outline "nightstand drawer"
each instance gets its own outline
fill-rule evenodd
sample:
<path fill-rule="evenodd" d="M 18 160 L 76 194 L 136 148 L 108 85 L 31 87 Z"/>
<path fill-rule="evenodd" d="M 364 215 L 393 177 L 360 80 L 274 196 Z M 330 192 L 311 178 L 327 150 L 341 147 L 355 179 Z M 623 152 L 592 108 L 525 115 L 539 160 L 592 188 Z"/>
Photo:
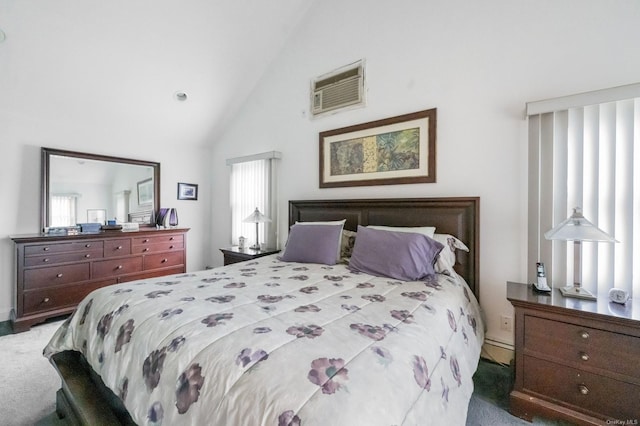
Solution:
<path fill-rule="evenodd" d="M 546 358 L 556 359 L 577 368 L 590 368 L 599 369 L 632 377 L 640 385 L 640 338 L 564 322 L 550 320 L 530 315 L 525 315 L 524 330 L 524 345 L 525 353 L 533 353 L 545 355 Z"/>
<path fill-rule="evenodd" d="M 524 391 L 537 393 L 543 398 L 558 400 L 591 412 L 595 415 L 600 414 L 619 420 L 637 418 L 640 390 L 639 386 L 571 368 L 551 362 L 527 356 L 524 356 Z"/>

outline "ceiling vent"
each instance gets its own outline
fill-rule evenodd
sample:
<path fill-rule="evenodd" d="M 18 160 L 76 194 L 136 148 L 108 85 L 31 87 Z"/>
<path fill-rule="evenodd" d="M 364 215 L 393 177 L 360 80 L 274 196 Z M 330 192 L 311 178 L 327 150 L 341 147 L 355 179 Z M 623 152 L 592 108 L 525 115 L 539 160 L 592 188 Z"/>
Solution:
<path fill-rule="evenodd" d="M 346 66 L 332 72 L 319 77 L 312 82 L 311 92 L 311 109 L 313 117 L 329 112 L 334 112 L 339 109 L 351 106 L 364 106 L 364 61 L 361 60 L 357 62 Z"/>

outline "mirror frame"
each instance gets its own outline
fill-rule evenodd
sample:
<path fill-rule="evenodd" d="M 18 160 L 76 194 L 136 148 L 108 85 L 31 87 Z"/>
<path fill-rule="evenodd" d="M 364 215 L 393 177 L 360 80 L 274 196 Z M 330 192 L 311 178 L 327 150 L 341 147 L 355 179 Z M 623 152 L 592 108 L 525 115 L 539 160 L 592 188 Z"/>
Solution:
<path fill-rule="evenodd" d="M 68 157 L 103 161 L 135 165 L 152 167 L 153 171 L 154 187 L 153 215 L 155 215 L 160 205 L 160 163 L 156 162 L 119 157 L 87 153 L 65 150 L 41 147 L 41 170 L 42 176 L 41 189 L 41 233 L 49 226 L 48 222 L 50 206 L 50 196 L 49 192 L 50 186 L 50 156 L 64 156 Z M 152 223 L 147 224 L 140 224 L 141 227 L 151 227 L 156 226 Z"/>

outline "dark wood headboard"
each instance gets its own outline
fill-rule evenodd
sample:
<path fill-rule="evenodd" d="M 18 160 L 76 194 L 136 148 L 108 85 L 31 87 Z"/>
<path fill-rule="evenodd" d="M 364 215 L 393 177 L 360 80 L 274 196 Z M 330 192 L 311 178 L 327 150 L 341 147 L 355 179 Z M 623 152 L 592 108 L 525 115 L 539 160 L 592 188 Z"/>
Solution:
<path fill-rule="evenodd" d="M 345 229 L 356 231 L 358 225 L 413 226 L 435 226 L 437 233 L 454 235 L 469 247 L 470 253 L 457 250 L 457 262 L 454 268 L 465 280 L 478 299 L 479 296 L 479 197 L 457 197 L 449 198 L 369 199 L 337 200 L 297 200 L 289 202 L 289 227 L 297 221 L 325 221 L 346 219 Z"/>

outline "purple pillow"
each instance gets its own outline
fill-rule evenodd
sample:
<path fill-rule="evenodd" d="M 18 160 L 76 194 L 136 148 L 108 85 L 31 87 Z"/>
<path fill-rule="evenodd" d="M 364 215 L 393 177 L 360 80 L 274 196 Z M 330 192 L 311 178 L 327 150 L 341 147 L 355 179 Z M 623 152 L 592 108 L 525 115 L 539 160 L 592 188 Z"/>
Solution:
<path fill-rule="evenodd" d="M 388 277 L 408 281 L 416 281 L 435 274 L 434 269 L 434 263 L 437 256 L 444 246 L 440 243 L 422 234 L 376 230 L 358 226 L 357 237 L 349 265 L 350 269 L 366 273 L 371 275 Z"/>
<path fill-rule="evenodd" d="M 340 246 L 341 240 L 342 225 L 314 225 L 308 224 L 304 225 L 296 224 L 291 227 L 284 253 L 279 259 L 287 262 L 318 263 L 330 265 L 334 265 L 338 260 L 336 254 Z"/>

